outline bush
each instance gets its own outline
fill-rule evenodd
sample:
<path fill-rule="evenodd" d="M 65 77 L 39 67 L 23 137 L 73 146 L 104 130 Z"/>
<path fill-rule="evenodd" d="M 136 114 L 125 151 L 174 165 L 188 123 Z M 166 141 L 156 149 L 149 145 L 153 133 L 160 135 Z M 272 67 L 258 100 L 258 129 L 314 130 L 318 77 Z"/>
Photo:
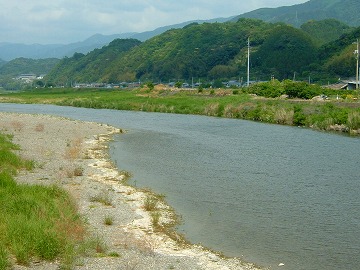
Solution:
<path fill-rule="evenodd" d="M 307 84 L 309 83 L 303 82 L 295 82 L 288 80 L 287 80 L 283 82 L 285 94 L 288 95 L 289 98 L 293 98 L 310 99 L 316 96 L 321 94 L 322 90 L 320 86 L 312 85 Z"/>
<path fill-rule="evenodd" d="M 145 198 L 144 203 L 144 209 L 147 211 L 154 211 L 156 209 L 158 201 L 154 196 L 149 195 Z"/>
<path fill-rule="evenodd" d="M 279 97 L 283 94 L 284 94 L 284 89 L 282 83 L 276 80 L 273 80 L 275 81 L 267 82 L 257 83 L 250 86 L 248 90 L 249 93 L 255 94 L 259 96 L 262 96 L 270 98 L 274 98 Z"/>
<path fill-rule="evenodd" d="M 295 106 L 294 109 L 293 124 L 296 126 L 305 126 L 306 122 L 306 117 L 302 110 L 303 109 L 299 106 Z"/>

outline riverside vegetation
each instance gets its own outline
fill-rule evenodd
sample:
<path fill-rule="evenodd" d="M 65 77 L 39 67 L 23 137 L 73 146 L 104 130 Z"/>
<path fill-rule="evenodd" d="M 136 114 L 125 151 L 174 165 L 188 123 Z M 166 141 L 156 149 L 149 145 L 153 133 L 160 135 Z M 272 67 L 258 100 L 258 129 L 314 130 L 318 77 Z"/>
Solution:
<path fill-rule="evenodd" d="M 1 211 L 0 224 L 0 269 L 6 269 L 10 264 L 10 257 L 14 256 L 19 264 L 28 264 L 32 257 L 36 257 L 43 260 L 53 260 L 61 256 L 68 264 L 75 253 L 75 247 L 82 239 L 85 232 L 85 228 L 82 221 L 77 213 L 75 205 L 67 193 L 56 186 L 47 187 L 38 185 L 22 185 L 15 182 L 14 177 L 19 169 L 24 169 L 31 170 L 34 166 L 33 162 L 22 159 L 12 151 L 20 148 L 11 142 L 11 136 L 0 133 L 0 207 Z"/>
<path fill-rule="evenodd" d="M 289 80 L 281 81 L 275 81 L 253 84 L 249 88 L 227 89 L 188 89 L 170 88 L 160 85 L 154 86 L 150 83 L 140 88 L 132 90 L 112 89 L 75 89 L 71 88 L 51 89 L 38 89 L 25 92 L 2 94 L 0 102 L 57 104 L 56 105 L 104 109 L 129 110 L 153 112 L 203 115 L 250 120 L 268 123 L 306 127 L 328 131 L 335 130 L 358 135 L 360 127 L 360 104 L 357 99 L 358 91 L 343 91 L 327 89 L 316 85 L 311 85 L 304 82 L 294 82 Z"/>
<path fill-rule="evenodd" d="M 7 269 L 14 263 L 27 266 L 35 258 L 41 261 L 53 261 L 60 258 L 62 269 L 70 269 L 78 255 L 85 254 L 92 250 L 98 250 L 102 244 L 101 239 L 87 238 L 87 228 L 84 221 L 79 214 L 75 203 L 70 195 L 61 188 L 56 185 L 49 186 L 20 184 L 16 182 L 14 178 L 19 170 L 31 170 L 37 166 L 34 162 L 20 158 L 14 151 L 19 150 L 19 146 L 12 142 L 12 135 L 0 134 L 0 209 L 1 213 L 0 222 L 0 270 Z"/>

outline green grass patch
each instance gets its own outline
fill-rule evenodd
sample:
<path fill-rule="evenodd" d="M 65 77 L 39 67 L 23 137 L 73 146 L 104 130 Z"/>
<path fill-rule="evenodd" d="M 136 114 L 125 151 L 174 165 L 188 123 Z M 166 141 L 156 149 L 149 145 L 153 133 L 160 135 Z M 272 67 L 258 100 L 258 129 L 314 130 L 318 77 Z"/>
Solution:
<path fill-rule="evenodd" d="M 14 257 L 17 264 L 28 265 L 33 258 L 42 260 L 51 261 L 58 259 L 62 260 L 64 264 L 70 264 L 75 257 L 76 248 L 82 241 L 85 235 L 85 228 L 83 222 L 77 212 L 75 204 L 70 196 L 63 190 L 57 186 L 21 185 L 15 182 L 14 177 L 17 171 L 23 169 L 30 169 L 32 162 L 25 161 L 11 151 L 19 147 L 11 143 L 11 137 L 6 135 L 0 134 L 0 210 L 1 214 L 0 219 L 0 269 L 5 269 L 10 266 L 11 262 L 9 258 Z M 71 261 L 67 258 L 73 258 Z"/>
<path fill-rule="evenodd" d="M 360 106 L 359 101 L 347 97 L 346 93 L 354 93 L 356 92 L 328 90 L 318 87 L 299 85 L 288 82 L 272 84 L 259 84 L 249 89 L 238 89 L 235 95 L 233 89 L 207 90 L 200 91 L 194 90 L 176 90 L 146 91 L 142 89 L 126 90 L 104 89 L 43 89 L 2 95 L 2 102 L 31 103 L 49 103 L 59 105 L 103 109 L 131 110 L 140 111 L 185 114 L 189 114 L 242 119 L 277 124 L 311 127 L 316 129 L 329 130 L 335 125 L 343 125 L 345 131 L 357 130 L 360 126 L 359 122 Z M 315 102 L 304 98 L 310 98 L 314 95 L 324 94 L 332 98 L 322 102 Z M 287 89 L 295 99 L 285 99 L 280 97 Z M 344 99 L 337 100 L 338 95 Z"/>

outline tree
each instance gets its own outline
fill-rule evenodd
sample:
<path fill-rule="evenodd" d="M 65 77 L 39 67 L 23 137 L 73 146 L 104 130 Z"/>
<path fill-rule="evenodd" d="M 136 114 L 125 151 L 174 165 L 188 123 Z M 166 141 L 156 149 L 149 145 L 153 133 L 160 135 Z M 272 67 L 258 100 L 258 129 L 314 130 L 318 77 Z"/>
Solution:
<path fill-rule="evenodd" d="M 296 72 L 301 73 L 302 70 L 308 65 L 315 60 L 316 50 L 310 38 L 300 30 L 284 25 L 279 25 L 272 31 L 264 43 L 254 55 L 253 58 L 256 65 L 261 67 L 266 70 L 273 70 L 276 74 L 272 74 L 276 77 L 282 79 L 292 78 L 295 71 Z"/>

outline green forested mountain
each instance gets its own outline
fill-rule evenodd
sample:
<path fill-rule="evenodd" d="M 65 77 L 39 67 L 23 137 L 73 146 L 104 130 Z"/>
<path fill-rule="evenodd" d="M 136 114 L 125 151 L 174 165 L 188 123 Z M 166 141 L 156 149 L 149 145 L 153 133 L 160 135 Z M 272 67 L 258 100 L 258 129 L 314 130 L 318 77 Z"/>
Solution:
<path fill-rule="evenodd" d="M 133 39 L 116 39 L 106 46 L 100 49 L 96 49 L 86 55 L 80 53 L 76 53 L 70 58 L 66 57 L 62 59 L 60 63 L 47 75 L 47 80 L 57 84 L 68 85 L 74 82 L 110 82 L 117 81 L 118 73 L 118 69 L 116 65 L 124 56 L 126 52 L 141 44 L 140 41 Z"/>
<path fill-rule="evenodd" d="M 263 8 L 240 15 L 234 18 L 235 21 L 239 18 L 254 18 L 263 20 L 267 22 L 284 22 L 298 27 L 310 20 L 321 20 L 331 18 L 341 21 L 351 26 L 360 26 L 360 1 L 356 0 L 311 0 L 302 4 L 301 4 L 276 8 Z"/>
<path fill-rule="evenodd" d="M 356 62 L 354 52 L 357 48 L 355 42 L 356 44 L 357 39 L 360 39 L 360 27 L 359 27 L 349 33 L 343 35 L 338 39 L 332 42 L 326 44 L 320 48 L 318 54 L 319 60 L 318 64 L 323 67 L 326 72 L 330 74 L 335 74 L 341 77 L 355 77 L 356 71 L 355 72 Z"/>
<path fill-rule="evenodd" d="M 13 77 L 22 74 L 28 73 L 32 73 L 36 75 L 43 75 L 49 72 L 58 64 L 60 60 L 55 58 L 41 59 L 18 58 L 7 62 L 0 66 L 0 77 L 11 76 Z"/>
<path fill-rule="evenodd" d="M 16 89 L 20 89 L 27 86 L 20 80 L 13 79 L 22 74 L 33 74 L 37 76 L 44 75 L 51 71 L 61 60 L 55 58 L 43 59 L 34 59 L 22 58 L 18 58 L 7 62 L 2 63 L 4 64 L 0 64 L 0 86 L 6 89 L 10 89 L 14 90 Z"/>
<path fill-rule="evenodd" d="M 5 63 L 6 65 L 6 61 L 5 61 L 1 59 L 0 60 L 0 67 L 2 67 Z"/>
<path fill-rule="evenodd" d="M 308 70 L 309 64 L 313 63 L 316 58 L 316 48 L 311 38 L 305 33 L 293 27 L 285 25 L 280 25 L 271 31 L 270 35 L 253 55 L 254 60 L 254 64 L 262 73 L 274 75 L 277 78 L 291 78 L 295 72 L 300 73 L 300 74 Z"/>
<path fill-rule="evenodd" d="M 257 50 L 274 30 L 285 25 L 279 24 L 271 24 L 252 19 L 241 19 L 237 22 L 221 23 L 190 24 L 182 29 L 170 30 L 143 43 L 132 40 L 116 40 L 108 46 L 94 51 L 86 55 L 75 54 L 72 58 L 65 58 L 46 78 L 57 84 L 65 84 L 71 81 L 90 82 L 106 82 L 110 83 L 123 81 L 142 80 L 162 81 L 175 80 L 189 80 L 193 78 L 204 78 L 208 80 L 233 77 L 246 76 L 247 64 L 247 41 L 249 37 L 251 41 L 252 53 Z M 110 57 L 107 55 L 119 50 L 119 46 L 130 42 L 136 46 L 125 52 L 117 53 Z M 297 35 L 302 32 L 301 38 L 310 39 L 300 30 L 294 28 L 292 34 Z M 257 68 L 257 73 L 261 75 L 261 68 Z M 257 61 L 253 61 L 252 65 L 256 65 Z"/>
<path fill-rule="evenodd" d="M 334 19 L 327 19 L 319 21 L 311 20 L 303 24 L 300 28 L 305 32 L 312 37 L 316 45 L 320 46 L 335 40 L 339 38 L 342 35 L 350 32 L 355 29 L 347 25 L 346 24 Z"/>
<path fill-rule="evenodd" d="M 317 80 L 327 80 L 332 77 L 351 75 L 349 71 L 345 72 L 345 68 L 342 68 L 344 59 L 349 62 L 348 67 L 354 63 L 349 53 L 342 54 L 347 45 L 349 52 L 353 49 L 352 43 L 356 40 L 357 30 L 344 34 L 351 29 L 337 21 L 332 20 L 323 22 L 311 21 L 299 29 L 280 23 L 266 23 L 259 20 L 241 18 L 237 22 L 217 23 L 191 24 L 181 29 L 173 29 L 150 39 L 142 43 L 135 39 L 116 40 L 101 49 L 97 49 L 85 55 L 77 53 L 72 57 L 63 59 L 46 77 L 46 81 L 59 85 L 69 85 L 73 82 L 97 82 L 114 83 L 137 80 L 158 82 L 179 81 L 228 79 L 241 77 L 245 78 L 247 70 L 247 41 L 250 37 L 251 53 L 251 79 L 267 80 L 273 75 L 280 80 L 293 77 L 296 72 L 298 78 L 306 78 L 310 75 Z M 329 40 L 338 38 L 342 33 L 340 40 L 346 38 L 346 46 L 340 41 L 335 41 L 318 47 L 324 43 L 327 35 Z M 334 50 L 334 54 L 329 53 Z M 321 32 L 322 36 L 317 34 Z"/>

